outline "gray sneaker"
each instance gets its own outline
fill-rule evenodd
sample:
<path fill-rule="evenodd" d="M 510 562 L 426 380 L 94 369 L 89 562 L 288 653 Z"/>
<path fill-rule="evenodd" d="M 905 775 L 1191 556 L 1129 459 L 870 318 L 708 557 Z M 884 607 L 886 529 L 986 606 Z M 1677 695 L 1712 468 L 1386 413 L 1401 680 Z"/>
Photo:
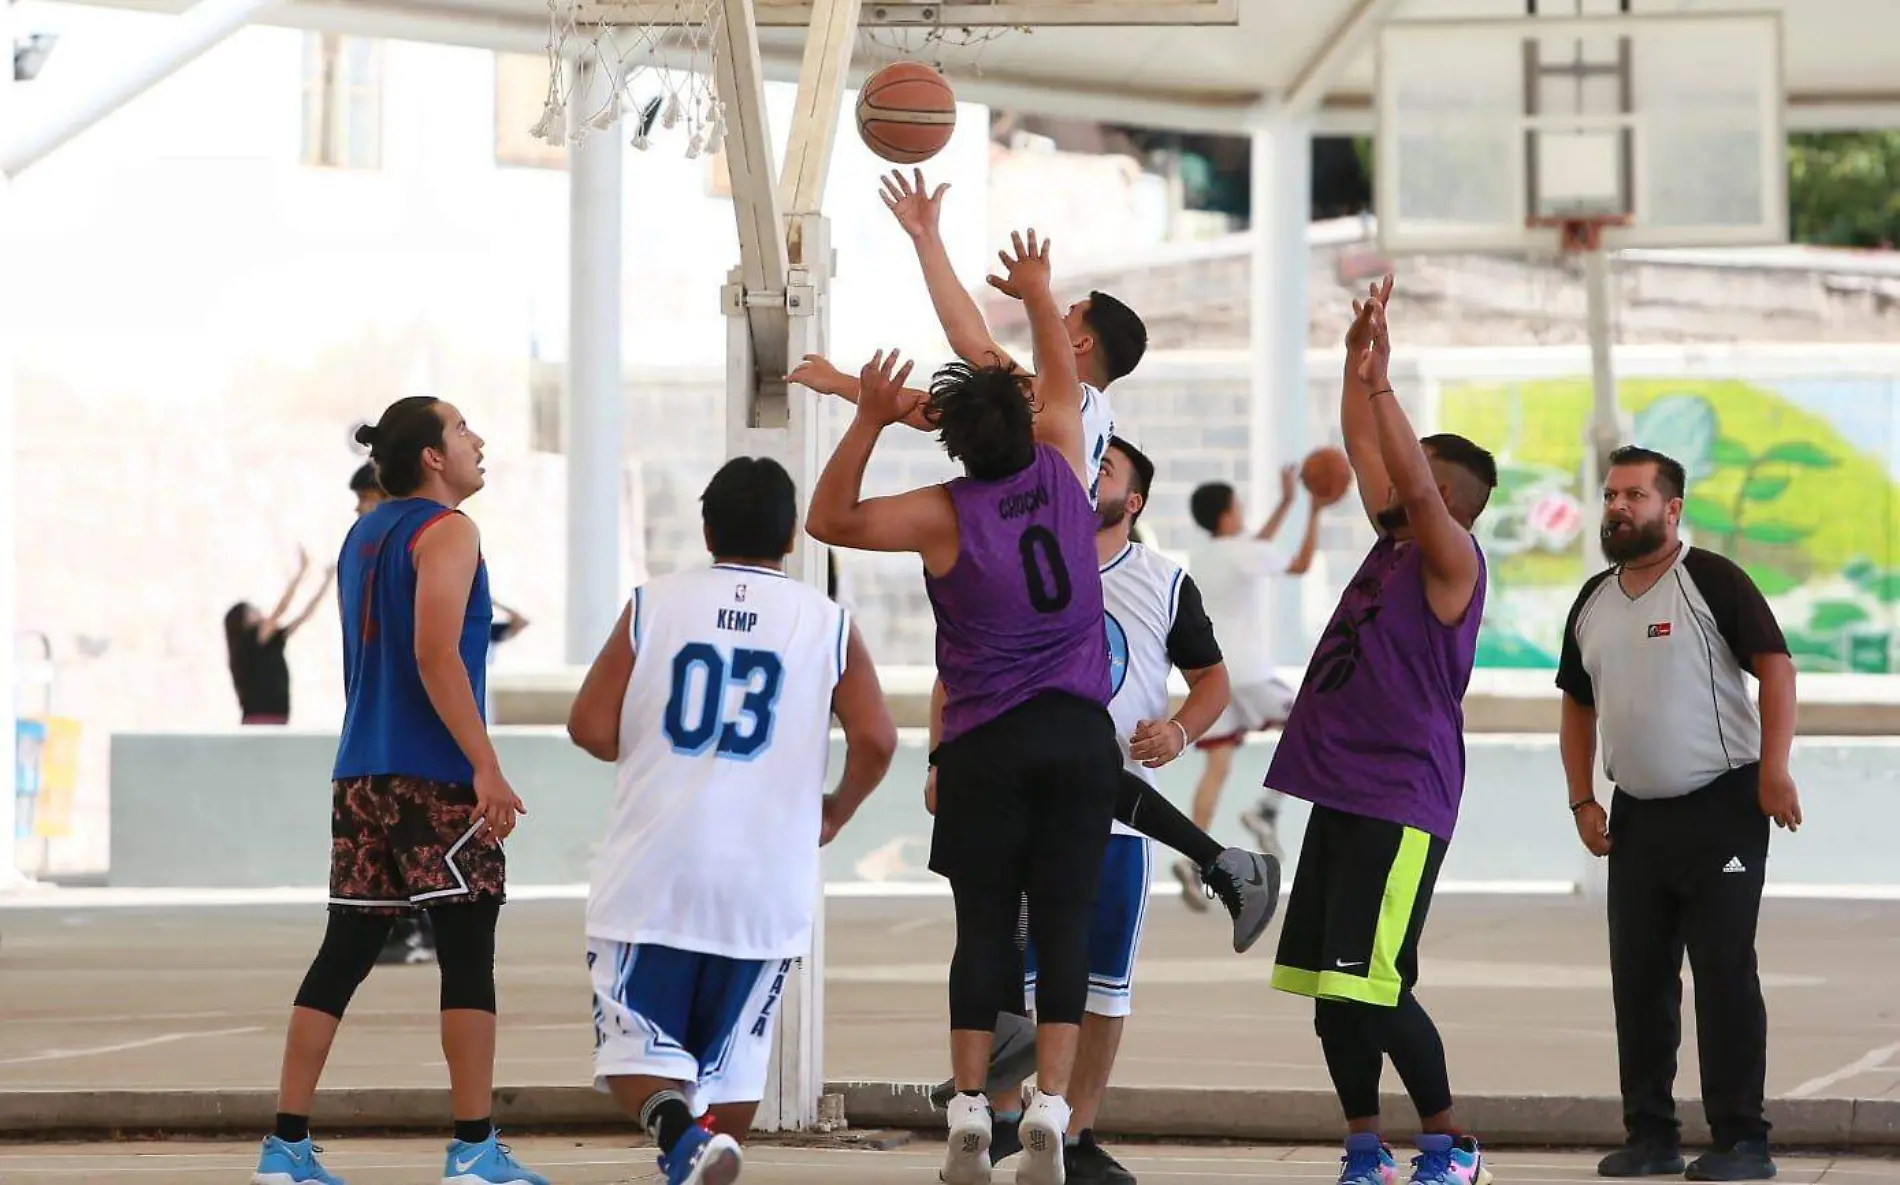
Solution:
<path fill-rule="evenodd" d="M 1233 950 L 1243 954 L 1255 943 L 1270 923 L 1276 911 L 1281 888 L 1281 869 L 1279 861 L 1272 856 L 1228 847 L 1214 862 L 1202 871 L 1202 877 L 1210 896 L 1221 901 L 1234 920 Z"/>
<path fill-rule="evenodd" d="M 994 1037 L 988 1078 L 984 1091 L 990 1099 L 1012 1098 L 1016 1085 L 1031 1078 L 1036 1070 L 1036 1026 L 1030 1019 L 1014 1013 L 1001 1013 L 999 1017 Z M 953 1078 L 940 1084 L 932 1091 L 931 1102 L 942 1109 L 957 1092 Z"/>

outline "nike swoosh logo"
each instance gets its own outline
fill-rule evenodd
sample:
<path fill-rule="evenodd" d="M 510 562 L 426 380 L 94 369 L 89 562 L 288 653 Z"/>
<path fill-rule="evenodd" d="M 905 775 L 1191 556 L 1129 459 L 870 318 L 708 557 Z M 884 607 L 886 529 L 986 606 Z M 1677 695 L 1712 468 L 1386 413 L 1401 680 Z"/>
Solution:
<path fill-rule="evenodd" d="M 1249 862 L 1247 873 L 1246 883 L 1255 886 L 1259 886 L 1264 884 L 1263 876 L 1261 876 L 1257 862 Z"/>
<path fill-rule="evenodd" d="M 1347 969 L 1365 965 L 1366 960 L 1360 960 L 1349 962 L 1336 959 L 1336 967 L 1342 969 Z"/>
<path fill-rule="evenodd" d="M 455 1161 L 455 1169 L 458 1174 L 466 1173 L 480 1161 L 481 1157 L 479 1154 L 477 1156 L 466 1161 Z"/>

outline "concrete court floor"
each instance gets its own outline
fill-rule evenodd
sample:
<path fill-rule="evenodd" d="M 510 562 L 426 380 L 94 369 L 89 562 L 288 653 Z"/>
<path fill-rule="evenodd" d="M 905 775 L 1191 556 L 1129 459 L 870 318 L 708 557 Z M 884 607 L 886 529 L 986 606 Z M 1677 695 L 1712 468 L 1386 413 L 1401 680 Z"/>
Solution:
<path fill-rule="evenodd" d="M 256 1144 L 248 1142 L 173 1142 L 111 1145 L 0 1145 L 0 1180 L 13 1185 L 73 1185 L 108 1180 L 150 1185 L 211 1185 L 246 1180 L 255 1163 Z M 1144 1185 L 1321 1185 L 1337 1177 L 1337 1150 L 1311 1147 L 1177 1147 L 1130 1145 L 1113 1149 Z M 921 1140 L 889 1152 L 757 1146 L 750 1149 L 742 1181 L 750 1185 L 923 1185 L 936 1181 L 940 1147 Z M 651 1179 L 657 1171 L 650 1150 L 625 1140 L 550 1137 L 509 1141 L 523 1161 L 562 1185 L 604 1185 Z M 327 1144 L 326 1163 L 352 1185 L 409 1185 L 438 1179 L 444 1146 L 438 1141 L 414 1140 L 335 1140 Z M 1578 1185 L 1594 1181 L 1595 1154 L 1504 1150 L 1492 1160 L 1498 1185 Z M 1889 1185 L 1900 1178 L 1900 1163 L 1851 1157 L 1782 1156 L 1778 1180 L 1793 1185 Z M 1013 1179 L 1006 1164 L 995 1180 L 1002 1185 Z"/>
<path fill-rule="evenodd" d="M 286 1010 L 322 931 L 324 912 L 316 906 L 0 910 L 0 1089 L 274 1087 Z M 1601 906 L 1576 898 L 1448 896 L 1436 901 L 1424 945 L 1420 995 L 1444 1030 L 1456 1089 L 1464 1093 L 1615 1093 L 1616 1074 Z M 1134 1004 L 1115 1081 L 1141 1086 L 1327 1087 L 1307 1004 L 1267 986 L 1278 922 L 1247 956 L 1232 955 L 1224 916 L 1189 914 L 1176 897 L 1152 900 Z M 1771 900 L 1764 905 L 1760 950 L 1771 1024 L 1770 1093 L 1779 1096 L 1900 1097 L 1900 903 Z M 833 900 L 828 909 L 826 1076 L 831 1080 L 936 1081 L 947 1072 L 945 974 L 953 937 L 947 899 Z M 497 1078 L 502 1086 L 588 1082 L 592 1034 L 577 901 L 508 905 L 500 937 L 499 982 L 503 1014 Z M 358 995 L 326 1074 L 327 1086 L 440 1086 L 445 1080 L 436 1036 L 436 971 L 420 966 L 379 968 Z M 1679 1093 L 1696 1094 L 1692 984 L 1685 986 L 1685 1035 Z"/>

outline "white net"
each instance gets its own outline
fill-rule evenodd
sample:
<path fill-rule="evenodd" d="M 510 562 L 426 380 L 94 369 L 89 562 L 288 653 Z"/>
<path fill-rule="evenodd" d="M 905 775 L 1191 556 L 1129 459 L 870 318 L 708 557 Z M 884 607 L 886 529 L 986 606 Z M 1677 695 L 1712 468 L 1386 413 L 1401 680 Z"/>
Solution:
<path fill-rule="evenodd" d="M 549 87 L 542 115 L 529 134 L 557 147 L 621 126 L 628 128 L 632 146 L 643 151 L 660 137 L 679 138 L 689 159 L 719 149 L 729 118 L 716 84 L 717 57 L 725 43 L 725 0 L 675 0 L 667 4 L 636 0 L 549 0 Z M 866 23 L 858 28 L 854 61 L 863 74 L 900 59 L 927 62 L 948 76 L 981 75 L 983 50 L 1001 39 L 1030 31 L 1022 26 L 961 27 L 922 23 L 888 26 Z"/>
<path fill-rule="evenodd" d="M 549 0 L 549 90 L 541 118 L 529 131 L 551 145 L 564 145 L 620 126 L 631 129 L 630 144 L 643 151 L 660 135 L 682 137 L 688 158 L 719 149 L 725 132 L 726 112 L 715 83 L 716 56 L 723 32 L 724 8 L 721 0 L 688 0 L 660 6 L 661 20 L 640 20 L 636 11 L 615 5 Z"/>

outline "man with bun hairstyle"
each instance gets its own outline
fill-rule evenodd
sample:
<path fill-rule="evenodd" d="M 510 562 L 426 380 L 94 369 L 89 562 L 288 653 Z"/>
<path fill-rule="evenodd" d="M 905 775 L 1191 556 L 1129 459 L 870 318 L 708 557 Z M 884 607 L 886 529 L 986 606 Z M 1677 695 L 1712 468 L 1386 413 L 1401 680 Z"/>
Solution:
<path fill-rule="evenodd" d="M 495 932 L 506 889 L 502 843 L 526 809 L 501 772 L 482 709 L 493 611 L 477 528 L 458 508 L 483 487 L 482 441 L 454 406 L 427 396 L 399 399 L 359 433 L 386 499 L 361 514 L 345 539 L 337 562 L 347 705 L 333 776 L 332 858 L 328 929 L 297 994 L 287 1033 L 275 1130 L 264 1142 L 252 1185 L 343 1185 L 321 1165 L 308 1130 L 315 1090 L 345 1009 L 374 965 L 396 919 L 425 908 L 432 920 L 441 979 L 442 1045 L 449 1072 L 454 1129 L 442 1176 L 443 1185 L 548 1185 L 545 1178 L 517 1163 L 490 1120 L 496 1033 Z"/>

